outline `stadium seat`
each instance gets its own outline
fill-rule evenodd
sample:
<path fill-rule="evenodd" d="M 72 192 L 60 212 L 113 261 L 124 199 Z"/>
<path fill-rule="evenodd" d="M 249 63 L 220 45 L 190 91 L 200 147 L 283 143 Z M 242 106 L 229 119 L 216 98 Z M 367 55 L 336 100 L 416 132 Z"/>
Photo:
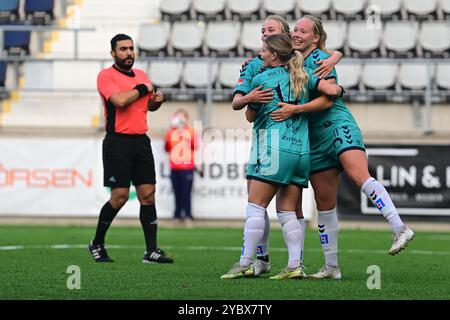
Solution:
<path fill-rule="evenodd" d="M 296 1 L 294 0 L 267 0 L 263 1 L 263 8 L 266 13 L 266 15 L 277 14 L 277 15 L 281 15 L 288 20 L 293 20 L 295 17 L 295 11 Z"/>
<path fill-rule="evenodd" d="M 50 24 L 54 17 L 54 0 L 25 0 L 25 7 L 24 7 L 26 18 L 34 24 Z"/>
<path fill-rule="evenodd" d="M 392 58 L 397 57 L 406 58 L 410 58 L 416 55 L 416 43 L 417 35 L 419 28 L 418 22 L 413 21 L 404 21 L 400 22 L 385 22 L 384 38 L 384 42 L 388 57 Z"/>
<path fill-rule="evenodd" d="M 343 86 L 345 90 L 349 90 L 358 89 L 360 81 L 362 69 L 362 65 L 359 63 L 341 63 L 336 65 L 336 70 L 338 77 L 338 83 Z"/>
<path fill-rule="evenodd" d="M 53 88 L 58 89 L 66 89 L 91 90 L 96 87 L 98 74 L 101 69 L 101 66 L 99 62 L 91 62 L 79 61 L 73 60 L 75 61 L 57 61 L 53 62 Z"/>
<path fill-rule="evenodd" d="M 366 63 L 363 68 L 362 77 L 362 82 L 366 89 L 371 90 L 391 90 L 395 89 L 395 85 L 397 77 L 398 65 L 393 62 L 388 63 Z"/>
<path fill-rule="evenodd" d="M 345 44 L 347 32 L 347 24 L 345 21 L 327 20 L 323 22 L 324 29 L 327 35 L 327 39 L 326 44 L 327 49 L 336 50 L 343 52 Z"/>
<path fill-rule="evenodd" d="M 170 30 L 170 24 L 167 22 L 156 24 L 145 24 L 140 26 L 138 35 L 137 44 L 141 56 L 164 56 L 168 55 L 168 41 Z"/>
<path fill-rule="evenodd" d="M 407 15 L 409 19 L 425 20 L 430 19 L 436 19 L 437 15 L 437 0 L 403 0 L 403 2 Z"/>
<path fill-rule="evenodd" d="M 368 28 L 367 23 L 365 22 L 353 21 L 349 23 L 349 30 L 347 36 L 347 43 L 353 57 L 376 57 L 380 55 L 381 33 L 383 32 L 377 28 Z"/>
<path fill-rule="evenodd" d="M 431 83 L 434 72 L 434 66 L 431 66 L 430 73 L 431 79 L 428 78 L 427 71 L 427 65 L 422 63 L 404 63 L 400 65 L 399 74 L 399 83 L 403 89 L 414 90 L 422 90 L 426 88 L 428 82 Z"/>
<path fill-rule="evenodd" d="M 450 23 L 446 22 L 430 22 L 426 21 L 421 24 L 421 28 L 419 37 L 421 46 L 424 53 L 425 57 L 441 57 L 448 58 L 450 51 Z"/>
<path fill-rule="evenodd" d="M 262 46 L 261 33 L 261 28 L 264 21 L 258 21 L 256 22 L 244 22 L 242 26 L 241 40 L 241 44 L 247 56 L 253 56 L 259 54 L 261 50 Z"/>
<path fill-rule="evenodd" d="M 30 55 L 30 43 L 31 31 L 4 31 L 4 43 L 3 48 L 7 51 L 9 55 Z M 10 24 L 11 25 L 19 26 L 25 24 L 22 22 L 15 22 Z"/>
<path fill-rule="evenodd" d="M 150 64 L 149 73 L 149 77 L 152 81 L 152 83 L 158 87 L 169 88 L 176 87 L 180 86 L 182 71 L 182 62 L 166 61 L 155 61 Z"/>
<path fill-rule="evenodd" d="M 19 9 L 20 1 L 18 0 L 4 0 L 0 1 L 0 23 L 11 22 L 19 19 Z"/>
<path fill-rule="evenodd" d="M 183 73 L 183 78 L 185 85 L 189 88 L 206 88 L 208 83 L 208 62 L 198 61 L 194 61 L 190 62 L 186 62 Z M 217 74 L 218 68 L 217 64 L 212 64 L 212 73 L 210 83 L 214 84 Z"/>
<path fill-rule="evenodd" d="M 401 0 L 369 0 L 368 7 L 366 12 L 368 15 L 375 14 L 380 14 L 382 20 L 396 20 L 400 19 L 401 15 Z"/>
<path fill-rule="evenodd" d="M 445 19 L 447 20 L 450 19 L 450 0 L 441 0 L 441 9 Z"/>
<path fill-rule="evenodd" d="M 240 71 L 242 64 L 241 62 L 222 62 L 220 65 L 219 69 L 218 80 L 221 86 L 227 88 L 234 88 L 236 85 L 240 75 Z"/>
<path fill-rule="evenodd" d="M 176 55 L 179 56 L 199 56 L 204 54 L 202 48 L 205 31 L 205 27 L 203 22 L 190 21 L 188 22 L 176 22 L 173 24 L 171 38 L 171 43 Z"/>
<path fill-rule="evenodd" d="M 261 18 L 260 12 L 261 4 L 262 0 L 244 0 L 246 1 L 238 0 L 228 0 L 228 7 L 230 11 L 233 20 L 239 21 L 250 20 L 257 20 Z"/>
<path fill-rule="evenodd" d="M 6 77 L 7 63 L 4 61 L 0 61 L 0 87 L 5 87 Z"/>
<path fill-rule="evenodd" d="M 360 20 L 364 17 L 365 4 L 366 0 L 333 0 L 333 6 L 336 13 L 336 17 L 340 20 L 340 19 L 353 20 L 355 19 Z"/>
<path fill-rule="evenodd" d="M 331 5 L 331 0 L 298 0 L 300 11 L 301 9 L 301 15 L 305 15 L 307 14 L 312 15 L 326 19 L 330 17 Z"/>
<path fill-rule="evenodd" d="M 238 55 L 238 49 L 240 30 L 240 24 L 232 21 L 228 21 L 224 22 L 209 22 L 206 32 L 206 44 L 212 56 L 233 56 Z"/>
<path fill-rule="evenodd" d="M 226 0 L 195 0 L 193 3 L 193 7 L 196 14 L 198 20 L 206 21 L 217 20 L 225 20 L 225 14 Z"/>
<path fill-rule="evenodd" d="M 160 1 L 160 11 L 162 16 L 164 20 L 173 22 L 179 20 L 184 21 L 188 20 L 191 15 L 190 13 L 192 0 L 172 0 L 168 1 Z"/>
<path fill-rule="evenodd" d="M 439 89 L 449 91 L 450 89 L 450 63 L 447 63 L 443 64 L 437 64 L 436 81 L 436 83 Z"/>

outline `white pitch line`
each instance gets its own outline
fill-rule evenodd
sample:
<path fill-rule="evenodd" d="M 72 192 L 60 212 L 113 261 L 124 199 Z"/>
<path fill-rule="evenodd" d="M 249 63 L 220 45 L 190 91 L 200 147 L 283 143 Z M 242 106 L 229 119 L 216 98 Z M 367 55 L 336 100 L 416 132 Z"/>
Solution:
<path fill-rule="evenodd" d="M 72 249 L 87 249 L 87 244 L 56 244 L 54 245 L 20 245 L 0 246 L 0 251 L 9 251 L 31 249 L 53 249 L 57 250 Z M 241 251 L 242 247 L 218 246 L 163 246 L 167 249 L 191 250 L 194 251 L 203 251 L 207 250 L 212 251 Z M 340 253 L 363 254 L 381 254 L 385 255 L 389 253 L 387 249 L 340 249 Z M 407 253 L 419 255 L 440 255 L 445 256 L 450 255 L 450 251 L 417 250 L 411 250 L 405 249 Z M 142 249 L 143 245 L 107 245 L 106 247 L 110 249 Z M 270 250 L 277 252 L 287 252 L 286 248 L 271 247 Z M 306 252 L 322 252 L 322 249 L 306 249 Z"/>

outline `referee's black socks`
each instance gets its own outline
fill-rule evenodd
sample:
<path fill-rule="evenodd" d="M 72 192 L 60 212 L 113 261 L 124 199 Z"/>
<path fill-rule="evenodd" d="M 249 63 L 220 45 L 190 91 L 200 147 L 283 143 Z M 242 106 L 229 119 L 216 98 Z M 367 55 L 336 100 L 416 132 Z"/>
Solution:
<path fill-rule="evenodd" d="M 113 220 L 121 208 L 117 209 L 116 209 L 111 205 L 109 201 L 107 201 L 100 211 L 100 214 L 96 232 L 95 236 L 93 240 L 93 244 L 96 245 L 100 244 L 104 244 L 105 238 L 106 233 Z"/>
<path fill-rule="evenodd" d="M 144 233 L 145 240 L 146 244 L 146 248 L 148 253 L 155 251 L 157 248 L 157 219 L 155 203 L 150 205 L 140 205 L 140 219 Z"/>

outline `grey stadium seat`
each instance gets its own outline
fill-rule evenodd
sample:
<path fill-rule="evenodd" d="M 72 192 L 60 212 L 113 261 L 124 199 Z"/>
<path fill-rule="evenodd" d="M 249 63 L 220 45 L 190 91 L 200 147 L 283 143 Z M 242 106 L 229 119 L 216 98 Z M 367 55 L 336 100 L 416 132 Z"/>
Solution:
<path fill-rule="evenodd" d="M 439 89 L 446 90 L 450 90 L 450 63 L 445 63 L 447 64 L 437 64 L 436 81 L 436 83 Z"/>
<path fill-rule="evenodd" d="M 336 65 L 336 70 L 338 77 L 338 83 L 343 86 L 345 90 L 358 89 L 359 84 L 362 71 L 362 65 L 359 63 L 341 63 Z"/>
<path fill-rule="evenodd" d="M 246 51 L 247 55 L 254 55 L 259 54 L 262 47 L 261 32 L 261 27 L 264 21 L 259 21 L 255 22 L 244 22 L 242 26 L 241 40 L 241 44 L 244 50 Z"/>
<path fill-rule="evenodd" d="M 431 66 L 430 74 L 431 78 L 430 80 L 427 76 L 427 65 L 420 63 L 404 63 L 400 65 L 399 74 L 399 82 L 402 88 L 413 90 L 422 90 L 426 88 L 428 82 L 433 78 L 434 70 L 434 66 Z"/>
<path fill-rule="evenodd" d="M 398 65 L 394 62 L 389 63 L 366 63 L 363 68 L 362 77 L 362 82 L 365 87 L 370 90 L 379 90 L 394 89 L 397 77 L 398 71 Z"/>
<path fill-rule="evenodd" d="M 450 51 L 450 22 L 427 22 L 422 23 L 419 37 L 421 46 L 423 50 L 425 57 L 444 57 L 448 58 Z"/>
<path fill-rule="evenodd" d="M 330 16 L 331 4 L 331 0 L 298 0 L 299 7 L 301 11 L 301 14 L 304 15 L 308 14 L 324 18 Z"/>
<path fill-rule="evenodd" d="M 181 80 L 182 71 L 183 67 L 181 62 L 169 61 L 155 61 L 150 64 L 149 71 L 149 77 L 152 81 L 155 86 L 159 87 L 163 87 L 167 88 L 174 87 L 179 87 Z"/>
<path fill-rule="evenodd" d="M 156 56 L 160 55 L 163 56 L 168 55 L 168 40 L 170 32 L 170 24 L 167 22 L 156 24 L 145 24 L 140 26 L 138 34 L 137 44 L 141 55 L 145 55 Z"/>
<path fill-rule="evenodd" d="M 338 19 L 345 19 L 350 20 L 354 19 L 361 20 L 364 16 L 365 5 L 366 1 L 364 0 L 333 0 L 333 6 L 335 10 Z"/>
<path fill-rule="evenodd" d="M 408 17 L 414 19 L 423 20 L 427 19 L 431 17 L 436 19 L 437 13 L 437 0 L 403 0 L 403 4 L 407 13 Z"/>
<path fill-rule="evenodd" d="M 164 1 L 160 1 L 160 11 L 162 16 L 164 20 L 174 21 L 179 20 L 186 21 L 190 16 L 190 12 L 192 0 L 166 0 Z"/>
<path fill-rule="evenodd" d="M 406 57 L 410 58 L 416 55 L 417 35 L 419 28 L 418 22 L 413 21 L 403 21 L 399 22 L 385 22 L 384 39 L 384 43 L 389 57 Z"/>
<path fill-rule="evenodd" d="M 368 28 L 366 21 L 362 22 L 354 21 L 349 23 L 349 30 L 347 36 L 348 37 L 347 41 L 350 51 L 351 49 L 352 56 L 357 57 L 369 57 L 367 56 L 375 57 L 380 55 L 381 34 L 381 30 L 377 28 Z"/>
<path fill-rule="evenodd" d="M 369 10 L 367 10 L 372 12 L 365 12 L 369 14 L 373 14 L 380 13 L 382 20 L 396 20 L 400 18 L 401 14 L 401 4 L 402 4 L 401 0 L 369 0 L 368 5 L 368 9 L 370 9 L 373 5 L 373 10 Z"/>
<path fill-rule="evenodd" d="M 347 23 L 344 21 L 336 21 L 328 20 L 323 22 L 323 24 L 327 37 L 326 45 L 327 49 L 336 50 L 342 51 L 344 48 L 346 39 L 347 31 Z"/>
<path fill-rule="evenodd" d="M 274 14 L 281 15 L 288 20 L 291 20 L 295 18 L 295 14 L 296 0 L 264 0 L 263 3 L 263 7 L 267 15 Z"/>
<path fill-rule="evenodd" d="M 208 62 L 196 61 L 186 62 L 184 67 L 183 76 L 184 82 L 187 87 L 200 88 L 206 88 L 208 83 Z M 214 83 L 217 76 L 218 67 L 217 64 L 212 64 L 212 72 L 211 83 Z"/>
<path fill-rule="evenodd" d="M 228 0 L 228 7 L 232 16 L 232 19 L 237 21 L 250 20 L 256 20 L 260 19 L 260 12 L 261 4 L 262 0 L 244 0 L 246 1 L 238 0 Z"/>
<path fill-rule="evenodd" d="M 223 22 L 209 22 L 206 32 L 206 44 L 212 55 L 227 56 L 232 56 L 237 55 L 237 51 L 239 42 L 240 28 L 240 24 L 232 21 L 227 21 Z"/>
<path fill-rule="evenodd" d="M 450 18 L 450 0 L 441 0 L 441 9 L 446 20 Z"/>
<path fill-rule="evenodd" d="M 219 83 L 220 83 L 222 87 L 230 88 L 234 88 L 237 84 L 240 75 L 240 71 L 242 64 L 243 63 L 237 62 L 224 62 L 220 64 L 218 77 Z"/>
<path fill-rule="evenodd" d="M 193 8 L 196 13 L 197 19 L 205 21 L 216 20 L 224 20 L 225 16 L 226 0 L 195 0 L 193 3 Z"/>
<path fill-rule="evenodd" d="M 205 31 L 204 23 L 195 21 L 190 21 L 188 22 L 176 22 L 173 24 L 171 36 L 171 43 L 176 55 L 191 56 L 198 56 L 202 54 L 202 48 Z"/>

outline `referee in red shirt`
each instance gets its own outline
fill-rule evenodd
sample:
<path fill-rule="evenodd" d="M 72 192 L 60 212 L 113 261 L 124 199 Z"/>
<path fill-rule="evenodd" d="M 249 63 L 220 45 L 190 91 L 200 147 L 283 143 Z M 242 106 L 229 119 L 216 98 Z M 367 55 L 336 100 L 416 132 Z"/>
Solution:
<path fill-rule="evenodd" d="M 141 70 L 132 68 L 135 58 L 133 40 L 125 34 L 118 34 L 111 39 L 111 54 L 114 59 L 114 63 L 111 67 L 101 70 L 97 79 L 97 87 L 103 103 L 106 122 L 106 135 L 103 141 L 103 152 L 104 186 L 111 188 L 111 197 L 101 209 L 95 236 L 88 247 L 89 251 L 96 262 L 109 262 L 113 261 L 108 255 L 104 245 L 104 241 L 107 230 L 118 212 L 127 201 L 129 196 L 130 181 L 135 185 L 140 205 L 140 219 L 144 233 L 146 245 L 146 249 L 143 260 L 144 263 L 173 263 L 172 259 L 166 256 L 162 250 L 157 247 L 157 217 L 155 205 L 155 166 L 149 137 L 145 134 L 148 130 L 147 121 L 147 111 L 156 111 L 165 100 L 163 93 L 155 89 L 145 72 Z"/>

